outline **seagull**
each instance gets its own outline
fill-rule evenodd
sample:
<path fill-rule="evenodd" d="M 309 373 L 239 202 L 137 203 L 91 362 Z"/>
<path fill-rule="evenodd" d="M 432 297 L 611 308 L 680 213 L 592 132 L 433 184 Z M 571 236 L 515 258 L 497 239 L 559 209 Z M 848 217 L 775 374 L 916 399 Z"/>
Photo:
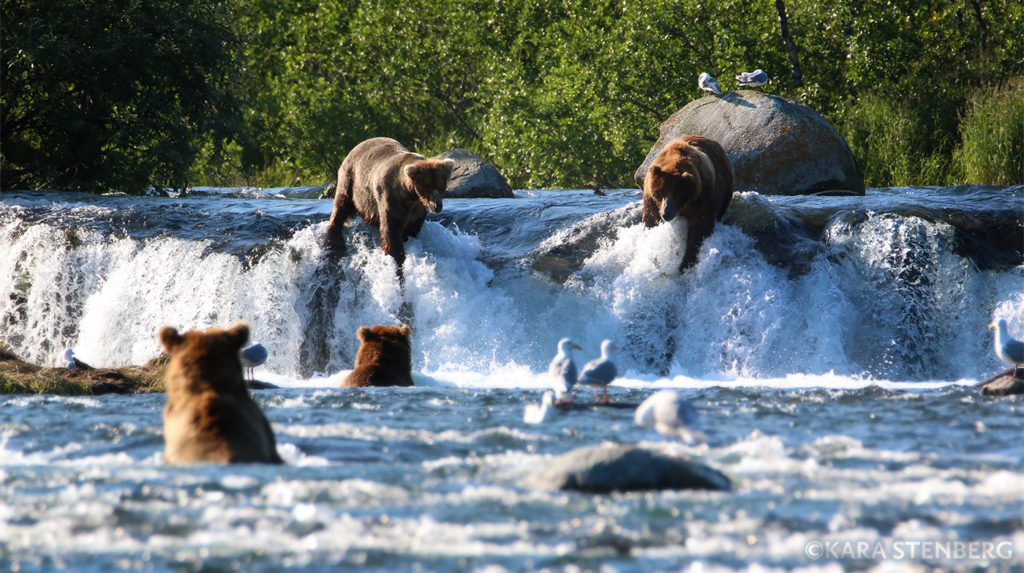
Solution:
<path fill-rule="evenodd" d="M 662 435 L 671 438 L 677 438 L 687 444 L 706 441 L 706 436 L 701 432 L 689 428 L 697 426 L 697 411 L 691 403 L 681 398 L 675 390 L 662 390 L 655 393 L 642 402 L 635 412 L 634 419 L 635 424 L 642 427 L 653 428 Z"/>
<path fill-rule="evenodd" d="M 548 373 L 552 380 L 553 389 L 556 395 L 556 404 L 572 403 L 572 390 L 577 378 L 577 368 L 571 354 L 573 349 L 582 350 L 580 346 L 568 338 L 562 338 L 558 344 L 558 352 L 549 365 Z"/>
<path fill-rule="evenodd" d="M 721 89 L 719 84 L 715 78 L 703 71 L 699 76 L 698 81 L 698 85 L 702 90 L 713 93 L 717 95 L 721 95 Z"/>
<path fill-rule="evenodd" d="M 612 353 L 620 349 L 610 340 L 606 339 L 601 343 L 601 357 L 588 362 L 581 371 L 578 381 L 581 384 L 593 387 L 594 391 L 594 401 L 598 404 L 597 393 L 597 388 L 602 387 L 604 391 L 602 403 L 608 404 L 607 387 L 617 376 L 617 370 L 612 358 Z"/>
<path fill-rule="evenodd" d="M 550 420 L 554 413 L 554 393 L 551 391 L 545 391 L 542 397 L 540 406 L 532 403 L 526 405 L 523 419 L 525 423 L 532 424 L 538 424 L 546 422 Z"/>
<path fill-rule="evenodd" d="M 740 86 L 760 87 L 769 82 L 769 77 L 762 69 L 757 69 L 752 72 L 743 72 L 735 76 L 735 78 Z"/>
<path fill-rule="evenodd" d="M 67 364 L 67 369 L 74 369 L 79 368 L 85 370 L 90 370 L 94 368 L 75 357 L 74 356 L 73 349 L 69 348 L 65 350 L 63 357 Z"/>
<path fill-rule="evenodd" d="M 257 342 L 250 345 L 244 348 L 240 351 L 240 358 L 243 365 L 248 371 L 250 381 L 253 379 L 253 369 L 257 366 L 261 365 L 268 359 L 268 351 L 263 345 Z"/>
<path fill-rule="evenodd" d="M 995 351 L 998 357 L 1014 366 L 1015 372 L 1015 377 L 1019 377 L 1024 376 L 1024 349 L 1024 343 L 1011 337 L 1008 332 L 1007 327 L 1007 323 L 1005 319 L 1001 319 L 989 325 L 989 329 L 995 329 Z"/>

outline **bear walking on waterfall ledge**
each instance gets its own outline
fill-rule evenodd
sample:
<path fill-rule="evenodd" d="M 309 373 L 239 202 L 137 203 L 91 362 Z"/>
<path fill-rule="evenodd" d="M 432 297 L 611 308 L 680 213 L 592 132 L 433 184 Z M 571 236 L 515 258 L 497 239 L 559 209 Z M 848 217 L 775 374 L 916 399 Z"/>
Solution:
<path fill-rule="evenodd" d="M 428 211 L 439 214 L 443 206 L 443 197 L 455 162 L 450 159 L 427 159 L 423 156 L 409 151 L 394 139 L 379 137 L 361 142 L 348 153 L 339 170 L 333 210 L 327 229 L 327 247 L 335 256 L 345 254 L 343 227 L 346 220 L 357 212 L 369 223 L 379 226 L 382 251 L 394 258 L 400 270 L 405 258 L 404 241 L 419 234 Z"/>
<path fill-rule="evenodd" d="M 697 262 L 697 254 L 702 243 L 713 231 L 716 221 L 722 218 L 731 200 L 734 190 L 734 182 L 731 164 L 722 146 L 712 139 L 695 135 L 687 135 L 669 142 L 656 157 L 646 173 L 643 188 L 643 221 L 647 228 L 656 226 L 661 221 L 670 221 L 677 216 L 685 218 L 688 224 L 685 253 L 680 268 L 681 273 Z"/>
<path fill-rule="evenodd" d="M 204 331 L 189 331 L 182 335 L 168 325 L 159 330 L 158 338 L 171 358 L 166 373 L 167 402 L 163 413 L 165 450 L 164 464 L 177 464 L 207 462 L 220 463 L 284 463 L 277 452 L 273 431 L 263 412 L 250 395 L 243 376 L 239 352 L 249 337 L 249 329 L 246 323 L 238 322 L 227 329 L 214 327 Z"/>
<path fill-rule="evenodd" d="M 343 381 L 340 387 L 383 387 L 396 386 L 409 387 L 414 386 L 411 373 L 411 329 L 407 324 L 400 327 L 379 325 L 374 327 L 362 326 L 356 332 L 361 344 L 356 357 L 354 370 Z"/>

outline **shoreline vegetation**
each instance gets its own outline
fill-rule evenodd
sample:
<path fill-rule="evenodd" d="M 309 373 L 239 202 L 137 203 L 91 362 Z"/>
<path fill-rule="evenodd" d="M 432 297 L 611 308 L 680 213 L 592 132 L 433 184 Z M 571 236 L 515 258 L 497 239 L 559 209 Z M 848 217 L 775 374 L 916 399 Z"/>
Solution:
<path fill-rule="evenodd" d="M 71 369 L 59 367 L 44 367 L 23 361 L 0 343 L 0 395 L 19 394 L 48 394 L 74 396 L 88 395 L 157 393 L 165 391 L 164 375 L 169 360 L 165 355 L 149 361 L 146 365 L 109 368 Z"/>
<path fill-rule="evenodd" d="M 1017 0 L 850 2 L 843 0 L 671 0 L 663 3 L 523 0 L 299 1 L 185 0 L 97 3 L 86 0 L 17 1 L 3 2 L 0 189 L 142 192 L 198 186 L 297 186 L 330 183 L 349 149 L 371 136 L 389 136 L 428 156 L 461 146 L 497 166 L 513 188 L 632 188 L 631 176 L 657 137 L 658 124 L 701 95 L 695 80 L 705 70 L 733 90 L 735 74 L 761 67 L 772 79 L 761 91 L 792 99 L 821 113 L 848 141 L 869 187 L 1024 183 L 1024 36 L 1024 6 Z"/>

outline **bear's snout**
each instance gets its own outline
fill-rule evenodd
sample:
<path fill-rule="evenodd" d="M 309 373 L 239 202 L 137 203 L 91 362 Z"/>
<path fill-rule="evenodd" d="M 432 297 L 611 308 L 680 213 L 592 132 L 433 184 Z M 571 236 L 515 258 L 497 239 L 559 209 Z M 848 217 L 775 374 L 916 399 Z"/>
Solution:
<path fill-rule="evenodd" d="M 422 203 L 426 209 L 433 213 L 438 213 L 442 212 L 443 206 L 443 200 L 439 193 L 433 196 L 422 198 Z"/>
<path fill-rule="evenodd" d="M 663 199 L 660 204 L 660 218 L 666 222 L 669 222 L 674 219 L 677 214 L 676 202 L 670 199 Z"/>

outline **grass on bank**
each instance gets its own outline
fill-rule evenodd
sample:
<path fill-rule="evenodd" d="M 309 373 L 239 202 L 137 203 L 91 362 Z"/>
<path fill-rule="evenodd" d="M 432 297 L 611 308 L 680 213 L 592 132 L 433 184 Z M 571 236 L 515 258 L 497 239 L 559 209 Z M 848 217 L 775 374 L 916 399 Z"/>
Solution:
<path fill-rule="evenodd" d="M 979 91 L 970 101 L 960 123 L 962 145 L 956 150 L 953 159 L 967 182 L 1006 185 L 1024 183 L 1024 79 L 1018 78 L 994 89 Z"/>
<path fill-rule="evenodd" d="M 164 378 L 167 364 L 167 359 L 155 359 L 143 366 L 134 366 L 115 368 L 95 368 L 90 370 L 43 367 L 23 361 L 0 342 L 0 394 L 51 394 L 81 396 L 113 393 L 126 394 L 165 392 Z"/>

